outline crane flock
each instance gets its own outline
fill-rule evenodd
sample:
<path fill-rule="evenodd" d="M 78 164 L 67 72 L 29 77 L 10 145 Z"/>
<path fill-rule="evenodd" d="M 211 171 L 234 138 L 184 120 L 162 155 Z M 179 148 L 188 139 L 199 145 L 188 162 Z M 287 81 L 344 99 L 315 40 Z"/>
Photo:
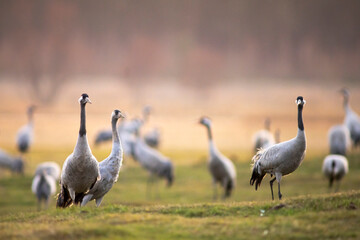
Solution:
<path fill-rule="evenodd" d="M 85 93 L 80 96 L 80 129 L 74 151 L 65 159 L 61 172 L 59 165 L 54 162 L 45 162 L 37 166 L 31 188 L 38 200 L 38 208 L 41 209 L 41 202 L 44 201 L 47 209 L 51 196 L 56 193 L 56 183 L 60 178 L 60 192 L 57 197 L 56 207 L 65 208 L 73 204 L 83 206 L 94 199 L 98 208 L 104 197 L 118 180 L 119 174 L 124 158 L 133 158 L 149 175 L 147 186 L 155 180 L 161 178 L 166 180 L 168 187 L 174 183 L 174 165 L 172 161 L 158 150 L 160 140 L 160 131 L 156 128 L 147 134 L 141 135 L 141 129 L 148 121 L 152 108 L 148 106 L 144 107 L 141 118 L 136 118 L 131 120 L 125 119 L 125 114 L 119 110 L 114 110 L 111 114 L 111 129 L 99 132 L 95 140 L 95 145 L 112 139 L 112 149 L 110 155 L 99 163 L 92 153 L 87 137 L 85 108 L 87 103 L 91 103 L 89 96 Z M 303 111 L 306 100 L 301 96 L 296 98 L 297 111 L 297 136 L 287 141 L 279 142 L 280 129 L 275 130 L 275 137 L 270 131 L 270 118 L 265 118 L 265 128 L 253 134 L 253 141 L 255 154 L 252 159 L 252 172 L 250 178 L 250 185 L 255 185 L 256 191 L 267 173 L 271 176 L 270 184 L 271 196 L 274 201 L 273 184 L 276 180 L 278 184 L 278 199 L 282 199 L 280 184 L 282 177 L 292 173 L 299 167 L 305 157 L 306 149 L 306 138 L 303 117 Z M 351 145 L 353 149 L 360 145 L 360 117 L 351 109 L 349 101 L 351 95 L 347 89 L 341 89 L 345 116 L 343 124 L 333 125 L 328 132 L 329 155 L 324 158 L 322 169 L 323 174 L 329 181 L 330 189 L 334 182 L 338 182 L 335 192 L 339 189 L 340 182 L 348 172 L 348 162 L 346 158 Z M 213 188 L 213 199 L 217 200 L 217 183 L 223 188 L 222 199 L 228 198 L 236 188 L 237 171 L 233 162 L 218 150 L 213 138 L 212 127 L 212 122 L 209 117 L 201 117 L 199 123 L 206 128 L 209 147 L 208 169 L 212 178 Z M 34 125 L 33 114 L 36 106 L 30 105 L 27 112 L 29 122 L 18 131 L 16 143 L 20 156 L 13 156 L 0 149 L 0 167 L 6 168 L 15 173 L 24 173 L 24 163 L 23 154 L 29 151 L 32 142 Z"/>

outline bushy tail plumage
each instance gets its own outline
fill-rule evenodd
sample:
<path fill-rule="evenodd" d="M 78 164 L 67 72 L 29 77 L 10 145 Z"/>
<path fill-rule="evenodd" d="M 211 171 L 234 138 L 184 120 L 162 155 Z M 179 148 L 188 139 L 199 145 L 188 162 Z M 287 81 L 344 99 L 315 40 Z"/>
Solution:
<path fill-rule="evenodd" d="M 66 189 L 62 184 L 60 194 L 59 192 L 56 206 L 61 208 L 65 208 L 71 205 L 72 204 L 72 200 L 69 193 L 67 189 Z"/>
<path fill-rule="evenodd" d="M 79 193 L 75 195 L 75 199 L 74 203 L 75 205 L 80 204 L 81 204 L 82 201 L 85 195 L 84 193 Z"/>
<path fill-rule="evenodd" d="M 23 141 L 24 142 L 20 142 L 18 146 L 18 150 L 23 153 L 27 152 L 29 145 L 28 143 Z"/>
<path fill-rule="evenodd" d="M 255 182 L 255 191 L 260 186 L 261 182 L 264 177 L 266 173 L 259 173 L 260 167 L 260 162 L 258 161 L 262 155 L 263 151 L 263 150 L 260 149 L 257 153 L 253 158 L 252 160 L 254 164 L 253 163 L 253 168 L 252 175 L 250 181 L 250 185 L 254 185 Z"/>

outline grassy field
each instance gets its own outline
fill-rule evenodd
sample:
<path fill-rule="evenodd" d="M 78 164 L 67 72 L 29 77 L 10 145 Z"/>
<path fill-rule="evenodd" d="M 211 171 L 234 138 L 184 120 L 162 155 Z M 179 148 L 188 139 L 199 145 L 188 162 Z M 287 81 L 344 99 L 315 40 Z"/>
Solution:
<path fill-rule="evenodd" d="M 358 153 L 352 154 L 349 158 L 350 171 L 341 185 L 339 193 L 330 192 L 320 170 L 323 156 L 308 156 L 296 172 L 282 179 L 283 201 L 272 201 L 267 176 L 257 192 L 249 185 L 250 167 L 248 159 L 252 156 L 238 152 L 225 152 L 226 155 L 231 156 L 236 163 L 238 177 L 236 190 L 231 198 L 225 201 L 212 201 L 211 180 L 207 170 L 206 161 L 207 153 L 202 151 L 187 152 L 169 151 L 164 153 L 176 160 L 175 183 L 171 188 L 166 188 L 163 180 L 151 187 L 151 192 L 147 194 L 146 187 L 147 173 L 131 159 L 126 160 L 118 181 L 104 199 L 100 208 L 95 208 L 95 203 L 91 202 L 84 208 L 74 207 L 64 210 L 55 208 L 55 199 L 52 200 L 50 208 L 39 212 L 36 207 L 36 200 L 30 190 L 32 175 L 37 163 L 51 159 L 61 164 L 72 149 L 35 149 L 30 153 L 25 176 L 14 176 L 1 169 L 0 189 L 0 239 L 96 239 L 103 238 L 142 239 L 257 239 L 265 237 L 283 239 L 312 239 L 316 238 L 337 239 L 358 239 L 360 235 L 358 227 L 360 220 L 360 158 Z M 99 159 L 105 158 L 109 150 L 106 147 L 92 150 Z M 189 159 L 188 154 L 194 157 Z"/>
<path fill-rule="evenodd" d="M 330 127 L 343 121 L 342 98 L 337 92 L 342 86 L 332 83 L 325 89 L 321 86 L 313 86 L 310 82 L 299 85 L 282 82 L 273 86 L 273 81 L 264 82 L 264 86 L 255 84 L 220 86 L 200 91 L 170 85 L 165 87 L 149 86 L 138 89 L 111 81 L 94 82 L 78 81 L 66 85 L 52 105 L 37 103 L 38 108 L 35 114 L 35 140 L 30 153 L 26 157 L 26 170 L 24 176 L 14 175 L 0 168 L 0 239 L 106 239 L 110 238 L 133 239 L 258 239 L 262 238 L 277 239 L 360 239 L 360 205 L 360 151 L 355 152 L 348 156 L 350 171 L 343 181 L 337 194 L 329 190 L 327 181 L 321 173 L 322 162 L 328 149 L 327 132 Z M 95 202 L 90 202 L 85 208 L 73 207 L 64 210 L 55 208 L 55 196 L 47 210 L 37 211 L 36 200 L 30 189 L 34 171 L 39 162 L 54 161 L 62 165 L 67 156 L 73 151 L 79 127 L 79 107 L 77 100 L 82 92 L 87 92 L 94 104 L 87 106 L 87 124 L 88 136 L 94 156 L 100 161 L 109 155 L 111 144 L 93 147 L 93 140 L 98 130 L 109 128 L 109 119 L 111 111 L 117 108 L 127 113 L 130 119 L 140 114 L 143 106 L 149 104 L 154 107 L 155 111 L 143 132 L 155 127 L 160 127 L 162 138 L 161 151 L 173 160 L 175 167 L 175 182 L 171 188 L 165 187 L 165 182 L 160 180 L 147 191 L 148 174 L 131 159 L 125 159 L 118 181 L 104 199 L 100 208 L 95 208 Z M 265 117 L 272 117 L 272 130 L 281 129 L 281 141 L 294 137 L 297 131 L 295 98 L 302 94 L 308 102 L 304 110 L 304 121 L 307 138 L 307 155 L 301 166 L 292 175 L 282 178 L 283 201 L 271 201 L 269 182 L 270 178 L 266 177 L 258 191 L 249 185 L 252 138 L 254 132 L 262 128 Z M 234 161 L 237 169 L 237 187 L 231 198 L 225 201 L 213 201 L 213 189 L 207 167 L 208 146 L 205 129 L 196 123 L 201 115 L 212 117 L 214 138 L 219 149 Z M 14 142 L 17 130 L 26 122 L 25 109 L 32 100 L 25 87 L 20 87 L 9 81 L 0 83 L 1 91 L 0 100 L 5 103 L 0 106 L 0 148 L 12 154 L 17 155 Z M 353 109 L 359 112 L 360 88 L 351 88 L 353 94 L 351 100 Z"/>

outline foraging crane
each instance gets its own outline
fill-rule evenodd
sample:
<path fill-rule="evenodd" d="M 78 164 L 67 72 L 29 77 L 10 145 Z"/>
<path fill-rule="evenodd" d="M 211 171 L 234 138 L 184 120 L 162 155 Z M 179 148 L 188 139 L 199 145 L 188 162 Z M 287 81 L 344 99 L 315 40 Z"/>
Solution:
<path fill-rule="evenodd" d="M 214 199 L 218 198 L 217 197 L 217 182 L 224 188 L 224 192 L 223 199 L 230 196 L 236 184 L 236 170 L 234 165 L 231 160 L 230 160 L 220 153 L 216 147 L 212 137 L 211 126 L 211 120 L 206 117 L 202 117 L 199 122 L 199 123 L 207 128 L 208 137 L 209 145 L 209 154 L 210 152 L 209 161 L 209 165 L 208 165 L 210 173 L 212 177 L 214 190 Z"/>
<path fill-rule="evenodd" d="M 6 168 L 15 173 L 23 174 L 24 168 L 24 162 L 21 157 L 14 157 L 5 152 L 1 150 L 0 151 L 0 168 Z"/>
<path fill-rule="evenodd" d="M 132 156 L 133 154 L 133 149 L 135 142 L 136 139 L 135 134 L 137 130 L 138 126 L 143 124 L 143 121 L 139 119 L 133 119 L 130 121 L 122 121 L 119 125 L 118 129 L 121 141 L 124 154 L 124 156 Z"/>
<path fill-rule="evenodd" d="M 344 99 L 344 103 L 343 104 L 345 112 L 345 116 L 344 123 L 348 128 L 350 132 L 350 136 L 354 147 L 356 148 L 360 143 L 360 119 L 358 115 L 352 110 L 350 106 L 349 101 L 350 94 L 348 90 L 344 88 L 345 89 L 340 90 L 340 91 L 343 95 Z"/>
<path fill-rule="evenodd" d="M 117 181 L 120 169 L 122 165 L 123 157 L 123 152 L 116 124 L 119 118 L 123 118 L 125 116 L 118 110 L 114 110 L 111 115 L 112 135 L 112 150 L 110 154 L 106 159 L 99 163 L 99 167 L 101 176 L 101 180 L 97 182 L 94 186 L 84 197 L 81 203 L 81 206 L 84 206 L 90 201 L 95 199 L 97 208 L 101 203 L 103 198 L 108 191 L 112 188 L 113 184 Z"/>
<path fill-rule="evenodd" d="M 158 148 L 160 141 L 160 132 L 158 128 L 154 128 L 153 130 L 149 132 L 144 135 L 144 139 L 147 145 L 154 148 Z"/>
<path fill-rule="evenodd" d="M 73 201 L 76 204 L 81 203 L 84 196 L 95 184 L 101 177 L 99 170 L 99 163 L 93 155 L 89 146 L 86 133 L 86 119 L 85 108 L 86 104 L 91 102 L 87 94 L 82 94 L 79 100 L 81 111 L 81 118 L 79 134 L 73 153 L 68 156 L 63 165 L 60 182 L 61 186 L 61 191 L 58 197 L 57 206 L 64 208 L 70 206 Z"/>
<path fill-rule="evenodd" d="M 33 113 L 35 109 L 35 106 L 29 106 L 27 111 L 28 119 L 28 123 L 20 128 L 17 134 L 17 146 L 18 150 L 22 153 L 26 153 L 29 149 L 31 145 L 33 138 Z"/>
<path fill-rule="evenodd" d="M 110 130 L 101 130 L 103 131 L 99 131 L 96 136 L 95 141 L 95 145 L 97 145 L 103 142 L 105 142 L 109 141 L 112 137 L 112 131 Z"/>
<path fill-rule="evenodd" d="M 59 178 L 60 174 L 60 168 L 58 164 L 54 162 L 45 162 L 37 166 L 35 173 L 35 175 L 32 182 L 32 188 L 31 186 L 32 191 L 36 196 L 38 200 L 38 210 L 42 209 L 41 208 L 41 202 L 44 201 L 46 209 L 49 205 L 50 197 L 55 194 L 56 190 L 56 182 Z"/>
<path fill-rule="evenodd" d="M 59 180 L 60 174 L 60 167 L 57 163 L 53 162 L 44 162 L 40 164 L 39 164 L 36 169 L 35 171 L 35 175 L 39 175 L 44 171 L 50 176 L 54 178 L 56 181 Z"/>
<path fill-rule="evenodd" d="M 136 139 L 133 148 L 133 158 L 140 163 L 140 165 L 150 173 L 150 177 L 148 183 L 153 179 L 153 177 L 165 178 L 169 187 L 172 185 L 174 177 L 173 166 L 172 162 L 168 158 L 164 156 L 158 151 L 148 146 L 140 136 L 139 130 L 142 125 L 142 121 L 140 120 L 136 121 L 135 119 L 134 124 L 138 123 L 137 124 L 136 131 Z"/>
<path fill-rule="evenodd" d="M 341 155 L 346 156 L 347 149 L 348 149 L 351 143 L 350 133 L 349 130 L 345 125 L 341 124 L 342 125 L 336 125 L 330 128 L 328 132 L 328 138 L 330 149 L 330 154 L 337 154 Z"/>
<path fill-rule="evenodd" d="M 279 143 L 265 149 L 260 149 L 252 159 L 254 161 L 252 175 L 250 181 L 250 185 L 253 185 L 255 182 L 255 191 L 260 185 L 262 180 L 266 174 L 275 175 L 275 177 L 270 181 L 270 185 L 272 197 L 274 201 L 273 188 L 273 183 L 276 179 L 278 183 L 278 196 L 281 201 L 282 195 L 280 189 L 280 182 L 282 177 L 289 174 L 293 172 L 298 168 L 305 156 L 306 146 L 306 140 L 304 127 L 302 115 L 303 107 L 306 101 L 300 95 L 296 101 L 298 108 L 298 132 L 296 137 L 288 141 Z"/>
<path fill-rule="evenodd" d="M 273 135 L 270 131 L 270 124 L 271 122 L 269 118 L 266 118 L 264 123 L 265 127 L 264 129 L 259 131 L 255 133 L 253 137 L 254 147 L 254 152 L 256 153 L 259 149 L 263 148 L 263 149 L 273 145 L 275 144 L 275 140 Z"/>
<path fill-rule="evenodd" d="M 337 191 L 339 187 L 340 183 L 340 181 L 348 172 L 348 163 L 347 159 L 343 156 L 334 154 L 330 155 L 329 155 L 324 159 L 322 169 L 323 174 L 329 179 L 329 188 L 331 188 L 333 184 L 334 181 L 337 181 L 338 183 L 335 191 Z"/>

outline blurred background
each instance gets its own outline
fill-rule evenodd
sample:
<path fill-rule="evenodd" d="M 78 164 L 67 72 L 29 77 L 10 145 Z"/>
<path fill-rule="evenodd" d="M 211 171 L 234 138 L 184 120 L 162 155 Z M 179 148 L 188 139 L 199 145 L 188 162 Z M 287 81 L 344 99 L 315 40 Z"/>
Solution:
<path fill-rule="evenodd" d="M 149 104 L 154 110 L 148 126 L 160 128 L 162 136 L 161 148 L 165 150 L 207 150 L 205 130 L 196 124 L 200 116 L 207 115 L 213 119 L 214 137 L 220 149 L 251 151 L 253 133 L 262 127 L 266 116 L 272 120 L 271 130 L 280 129 L 282 141 L 293 137 L 297 130 L 296 106 L 294 102 L 298 95 L 303 95 L 307 102 L 304 112 L 305 127 L 308 138 L 308 153 L 327 150 L 327 131 L 330 126 L 343 121 L 342 98 L 337 91 L 344 86 L 350 88 L 352 108 L 360 113 L 359 79 L 360 75 L 360 2 L 327 0 L 309 1 L 214 1 L 210 0 L 184 1 L 161 0 L 147 1 L 128 0 L 88 1 L 13 0 L 0 2 L 0 139 L 1 148 L 15 149 L 15 137 L 17 129 L 26 122 L 26 107 L 32 103 L 38 106 L 35 115 L 35 147 L 73 147 L 76 141 L 79 125 L 79 106 L 77 100 L 82 92 L 88 93 L 93 103 L 87 107 L 88 136 L 91 144 L 98 130 L 109 128 L 111 111 L 118 108 L 127 113 L 130 119 L 141 114 L 142 107 Z"/>
<path fill-rule="evenodd" d="M 1 0 L 0 8 L 0 148 L 13 156 L 21 155 L 16 148 L 16 134 L 20 127 L 27 123 L 27 107 L 34 103 L 37 107 L 34 114 L 34 140 L 29 152 L 25 156 L 25 176 L 18 176 L 5 169 L 0 169 L 0 193 L 7 198 L 0 199 L 0 214 L 36 210 L 36 198 L 29 192 L 37 163 L 53 161 L 61 166 L 74 147 L 77 140 L 80 122 L 80 108 L 78 100 L 82 93 L 87 93 L 93 103 L 86 106 L 87 137 L 94 156 L 100 161 L 109 156 L 111 141 L 95 147 L 95 137 L 99 131 L 110 129 L 110 114 L 115 108 L 125 112 L 128 118 L 141 117 L 144 106 L 151 106 L 153 111 L 142 129 L 143 134 L 155 128 L 160 129 L 160 145 L 158 150 L 173 161 L 175 168 L 174 186 L 170 189 L 164 187 L 164 182 L 159 180 L 158 197 L 147 197 L 148 172 L 132 159 L 125 159 L 118 182 L 105 198 L 103 204 L 194 203 L 212 201 L 211 177 L 207 169 L 208 141 L 205 128 L 197 123 L 202 115 L 212 118 L 214 140 L 219 150 L 233 161 L 237 169 L 237 189 L 229 201 L 270 201 L 267 178 L 258 192 L 249 183 L 254 133 L 263 128 L 266 117 L 271 120 L 270 133 L 280 132 L 280 140 L 285 141 L 297 135 L 297 96 L 302 95 L 307 102 L 303 112 L 307 143 L 307 154 L 301 167 L 281 183 L 285 198 L 304 195 L 329 193 L 327 181 L 321 172 L 322 161 L 329 152 L 327 133 L 331 126 L 342 123 L 344 119 L 343 100 L 339 90 L 345 86 L 350 92 L 350 105 L 355 112 L 360 113 L 360 1 L 344 0 L 291 1 L 237 0 L 155 0 L 149 1 L 127 0 L 87 1 L 73 0 L 50 1 L 46 0 Z M 358 189 L 360 172 L 359 149 L 349 155 L 350 171 L 341 188 L 342 192 Z M 51 199 L 51 208 L 55 208 L 55 200 Z"/>

